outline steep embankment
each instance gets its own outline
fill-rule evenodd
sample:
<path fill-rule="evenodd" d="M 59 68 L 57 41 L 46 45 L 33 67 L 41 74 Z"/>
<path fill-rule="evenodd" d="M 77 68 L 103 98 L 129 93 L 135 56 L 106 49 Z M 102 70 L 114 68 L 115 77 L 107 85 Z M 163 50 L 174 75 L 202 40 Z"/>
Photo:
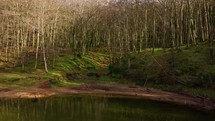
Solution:
<path fill-rule="evenodd" d="M 189 47 L 191 48 L 182 47 L 180 51 L 175 50 L 173 54 L 171 49 L 166 49 L 165 54 L 161 48 L 156 48 L 154 53 L 152 54 L 150 50 L 146 51 L 142 53 L 136 53 L 131 55 L 129 59 L 130 59 L 130 68 L 128 68 L 128 58 L 123 59 L 117 63 L 111 65 L 110 71 L 114 77 L 118 77 L 125 78 L 130 80 L 134 83 L 144 86 L 158 88 L 165 90 L 178 92 L 183 93 L 188 93 L 192 95 L 197 95 L 203 97 L 207 97 L 215 99 L 215 60 L 210 57 L 209 51 L 208 44 L 202 43 L 197 46 Z"/>

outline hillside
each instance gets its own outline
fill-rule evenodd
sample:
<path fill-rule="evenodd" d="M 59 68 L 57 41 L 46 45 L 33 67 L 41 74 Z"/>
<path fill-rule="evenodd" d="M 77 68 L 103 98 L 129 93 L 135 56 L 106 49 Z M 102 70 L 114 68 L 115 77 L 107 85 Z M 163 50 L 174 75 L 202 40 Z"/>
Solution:
<path fill-rule="evenodd" d="M 150 49 L 147 50 L 140 53 L 135 53 L 131 54 L 130 58 L 130 68 L 128 68 L 127 57 L 117 61 L 114 63 L 110 63 L 110 55 L 104 51 L 103 53 L 97 52 L 90 52 L 84 56 L 76 56 L 69 54 L 64 53 L 56 62 L 56 66 L 52 67 L 47 74 L 43 69 L 33 69 L 33 64 L 29 63 L 23 71 L 22 66 L 18 65 L 12 66 L 1 66 L 0 71 L 0 88 L 13 88 L 17 89 L 34 88 L 40 88 L 44 89 L 64 87 L 80 85 L 86 83 L 118 83 L 132 85 L 139 85 L 145 87 L 150 87 L 159 88 L 164 90 L 175 91 L 179 93 L 187 93 L 194 95 L 205 97 L 209 97 L 215 99 L 215 67 L 214 60 L 210 60 L 208 49 L 206 44 L 202 43 L 198 47 L 194 47 L 187 49 L 185 48 L 180 51 L 181 52 L 175 51 L 173 57 L 169 48 L 164 54 L 162 49 L 157 48 L 153 54 L 151 53 Z"/>

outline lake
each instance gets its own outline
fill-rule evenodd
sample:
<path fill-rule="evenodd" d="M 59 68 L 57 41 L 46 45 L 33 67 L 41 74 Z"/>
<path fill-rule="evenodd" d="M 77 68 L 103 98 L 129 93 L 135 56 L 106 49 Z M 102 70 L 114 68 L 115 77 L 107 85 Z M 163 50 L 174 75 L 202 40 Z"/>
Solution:
<path fill-rule="evenodd" d="M 77 95 L 75 96 L 71 96 L 53 97 L 42 99 L 35 100 L 27 99 L 0 99 L 0 121 L 215 121 L 215 113 L 209 112 L 211 113 L 196 110 L 191 108 L 172 104 L 154 101 L 142 99 L 132 98 L 125 98 L 101 96 L 85 95 Z"/>

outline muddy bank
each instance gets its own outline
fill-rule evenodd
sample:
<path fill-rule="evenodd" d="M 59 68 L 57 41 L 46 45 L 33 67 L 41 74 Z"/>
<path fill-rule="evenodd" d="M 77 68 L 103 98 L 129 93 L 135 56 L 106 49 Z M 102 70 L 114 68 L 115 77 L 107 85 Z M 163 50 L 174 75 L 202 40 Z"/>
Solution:
<path fill-rule="evenodd" d="M 83 84 L 79 86 L 73 87 L 66 87 L 54 89 L 16 89 L 0 88 L 0 98 L 41 98 L 60 95 L 84 94 L 97 94 L 115 96 L 121 96 L 125 97 L 129 96 L 129 98 L 135 97 L 136 98 L 141 98 L 160 101 L 168 102 L 177 104 L 182 105 L 184 105 L 199 109 L 206 110 L 215 110 L 215 101 L 209 99 L 181 94 L 170 92 L 152 88 L 145 88 L 137 86 L 133 86 L 116 84 L 105 84 L 93 83 L 89 83 L 87 84 Z"/>

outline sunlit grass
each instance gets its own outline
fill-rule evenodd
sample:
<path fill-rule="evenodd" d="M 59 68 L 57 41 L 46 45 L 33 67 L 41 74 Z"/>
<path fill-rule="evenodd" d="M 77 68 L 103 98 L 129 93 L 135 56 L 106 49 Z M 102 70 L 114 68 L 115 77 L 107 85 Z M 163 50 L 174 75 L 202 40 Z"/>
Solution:
<path fill-rule="evenodd" d="M 35 83 L 46 81 L 48 80 L 51 84 L 53 87 L 78 85 L 84 82 L 85 81 L 68 81 L 66 77 L 65 78 L 66 73 L 71 73 L 76 72 L 83 71 L 87 70 L 89 72 L 93 72 L 100 68 L 106 68 L 109 63 L 108 61 L 110 57 L 106 54 L 101 53 L 97 52 L 88 52 L 86 55 L 82 56 L 76 56 L 70 53 L 65 53 L 60 56 L 57 60 L 56 62 L 57 62 L 54 68 L 49 68 L 49 72 L 47 73 L 42 69 L 29 69 L 33 66 L 32 64 L 26 65 L 25 71 L 22 71 L 22 69 L 19 65 L 11 69 L 10 68 L 11 72 L 5 73 L 0 73 L 0 85 L 2 85 L 5 87 L 33 87 Z"/>
<path fill-rule="evenodd" d="M 99 53 L 88 52 L 90 53 L 80 57 L 72 55 L 66 55 L 62 57 L 59 58 L 55 68 L 56 70 L 69 71 L 78 71 L 86 69 L 91 67 L 92 68 L 96 68 L 102 66 L 104 66 L 104 62 L 107 62 L 108 60 L 108 55 L 103 54 Z"/>

